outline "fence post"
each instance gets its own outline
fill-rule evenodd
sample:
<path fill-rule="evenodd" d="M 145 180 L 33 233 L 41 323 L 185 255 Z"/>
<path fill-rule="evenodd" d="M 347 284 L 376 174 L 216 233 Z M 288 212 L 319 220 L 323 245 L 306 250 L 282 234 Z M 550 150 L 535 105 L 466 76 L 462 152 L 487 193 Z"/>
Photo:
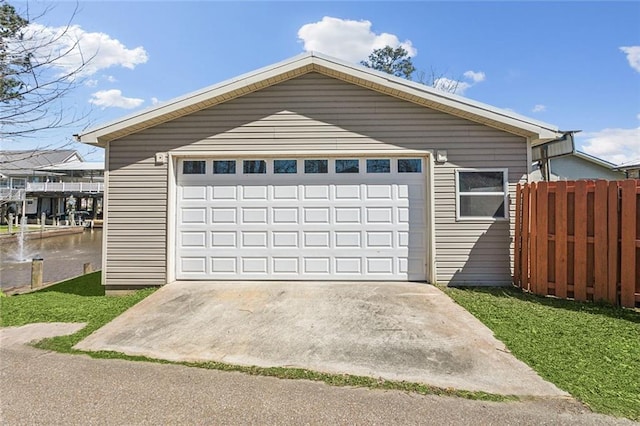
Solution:
<path fill-rule="evenodd" d="M 31 289 L 37 288 L 42 286 L 43 280 L 43 258 L 32 258 L 31 279 Z"/>
<path fill-rule="evenodd" d="M 515 215 L 516 213 L 515 222 L 514 261 L 514 267 L 513 284 L 519 287 L 523 287 L 519 281 L 520 279 L 520 272 L 522 260 L 521 244 L 522 232 L 521 228 L 522 222 L 522 202 L 521 198 L 522 194 L 522 186 L 519 182 L 516 186 Z"/>
<path fill-rule="evenodd" d="M 94 271 L 93 270 L 91 263 L 84 263 L 83 266 L 83 272 L 84 274 L 88 274 Z"/>

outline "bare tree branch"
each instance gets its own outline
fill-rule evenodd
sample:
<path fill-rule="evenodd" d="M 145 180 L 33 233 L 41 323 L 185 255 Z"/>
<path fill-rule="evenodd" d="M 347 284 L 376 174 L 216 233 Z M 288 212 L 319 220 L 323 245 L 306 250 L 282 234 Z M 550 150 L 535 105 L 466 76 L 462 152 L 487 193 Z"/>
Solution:
<path fill-rule="evenodd" d="M 83 72 L 94 56 L 86 58 L 80 47 L 80 41 L 71 33 L 72 22 L 78 11 L 77 3 L 67 23 L 58 31 L 51 32 L 37 31 L 40 27 L 32 24 L 45 16 L 52 8 L 46 7 L 40 14 L 30 18 L 30 10 L 28 2 L 21 14 L 5 0 L 0 0 L 0 136 L 2 140 L 15 142 L 26 137 L 36 136 L 46 130 L 75 127 L 84 124 L 88 118 L 88 112 L 80 113 L 63 107 L 61 101 L 83 82 Z M 75 61 L 69 59 L 80 59 Z"/>

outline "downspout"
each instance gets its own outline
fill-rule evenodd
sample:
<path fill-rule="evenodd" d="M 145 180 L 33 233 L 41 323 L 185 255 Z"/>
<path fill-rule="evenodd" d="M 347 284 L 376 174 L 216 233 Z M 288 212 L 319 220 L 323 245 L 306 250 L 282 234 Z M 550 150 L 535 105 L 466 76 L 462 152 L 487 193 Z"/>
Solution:
<path fill-rule="evenodd" d="M 575 153 L 575 147 L 574 134 L 580 131 L 578 130 L 572 131 L 563 131 L 563 136 L 559 138 L 547 142 L 540 146 L 541 154 L 541 159 L 539 160 L 541 175 L 543 181 L 550 181 L 551 164 L 550 161 L 553 158 L 557 157 L 559 155 L 549 155 L 549 148 L 552 143 L 557 142 L 561 142 L 569 140 L 571 144 L 571 154 Z M 565 153 L 561 155 L 568 155 Z"/>

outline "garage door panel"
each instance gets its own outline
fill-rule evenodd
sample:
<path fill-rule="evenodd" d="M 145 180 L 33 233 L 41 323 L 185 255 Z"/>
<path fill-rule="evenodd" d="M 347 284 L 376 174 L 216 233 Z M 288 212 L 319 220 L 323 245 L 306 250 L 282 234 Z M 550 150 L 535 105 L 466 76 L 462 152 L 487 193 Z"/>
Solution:
<path fill-rule="evenodd" d="M 331 174 L 335 171 L 333 160 L 329 160 L 328 173 L 304 174 L 303 160 L 298 160 L 298 174 L 273 174 L 273 160 L 267 160 L 267 174 L 245 175 L 239 165 L 237 175 L 215 175 L 208 169 L 207 174 L 178 176 L 177 201 L 177 253 L 176 266 L 178 279 L 345 279 L 424 280 L 426 276 L 425 173 L 395 173 L 395 168 L 389 173 L 365 173 L 364 160 L 360 160 L 360 173 Z"/>
<path fill-rule="evenodd" d="M 283 248 L 299 248 L 299 233 L 294 231 L 272 231 L 272 245 L 274 249 Z"/>
<path fill-rule="evenodd" d="M 264 275 L 268 273 L 268 267 L 269 260 L 267 256 L 261 257 L 255 257 L 243 256 L 241 259 L 241 273 L 246 274 L 255 274 Z"/>
<path fill-rule="evenodd" d="M 368 257 L 366 260 L 366 274 L 379 274 L 394 275 L 394 270 L 393 266 L 394 264 L 394 257 Z"/>
<path fill-rule="evenodd" d="M 363 263 L 362 258 L 358 257 L 335 257 L 335 268 L 336 274 L 353 274 L 355 275 L 363 273 L 363 269 L 362 264 Z"/>
<path fill-rule="evenodd" d="M 267 240 L 268 242 L 268 236 L 266 231 L 242 231 L 241 234 L 242 248 L 251 247 L 268 248 Z"/>
<path fill-rule="evenodd" d="M 330 209 L 327 207 L 303 207 L 303 223 L 308 224 L 330 224 Z"/>
<path fill-rule="evenodd" d="M 206 200 L 207 196 L 207 186 L 190 186 L 184 188 L 183 199 L 186 200 Z"/>
<path fill-rule="evenodd" d="M 334 231 L 335 241 L 335 248 L 362 248 L 361 237 L 361 232 L 349 231 Z"/>
<path fill-rule="evenodd" d="M 265 207 L 260 208 L 246 207 L 241 207 L 241 218 L 242 224 L 267 224 L 267 217 L 268 209 Z"/>
<path fill-rule="evenodd" d="M 273 187 L 273 200 L 298 200 L 298 185 L 278 185 Z"/>
<path fill-rule="evenodd" d="M 366 199 L 375 199 L 373 200 L 382 199 L 391 200 L 393 197 L 392 193 L 393 195 L 392 184 L 386 185 L 365 185 L 366 191 Z"/>
<path fill-rule="evenodd" d="M 182 224 L 206 224 L 207 219 L 206 216 L 206 208 L 202 207 L 203 208 L 196 208 L 193 207 L 189 208 L 183 208 L 181 214 L 182 212 Z"/>
<path fill-rule="evenodd" d="M 358 224 L 362 223 L 361 214 L 361 207 L 337 207 L 334 209 L 335 215 L 335 224 Z"/>
<path fill-rule="evenodd" d="M 272 218 L 274 224 L 299 224 L 298 213 L 298 207 L 285 207 L 277 208 L 273 207 L 272 210 Z"/>
<path fill-rule="evenodd" d="M 299 266 L 299 259 L 296 257 L 290 257 L 272 256 L 272 270 L 274 274 L 281 274 L 298 275 L 300 271 Z"/>
<path fill-rule="evenodd" d="M 206 239 L 206 231 L 194 231 L 192 232 L 186 231 L 180 233 L 180 243 L 182 247 L 197 248 L 204 248 L 207 246 Z"/>
<path fill-rule="evenodd" d="M 235 201 L 238 199 L 237 194 L 238 187 L 235 185 L 231 186 L 213 186 L 211 192 L 211 200 L 230 200 Z"/>
<path fill-rule="evenodd" d="M 331 260 L 330 257 L 303 257 L 303 267 L 305 273 L 314 274 L 329 275 L 331 271 L 330 268 L 330 264 Z"/>
<path fill-rule="evenodd" d="M 303 239 L 305 248 L 330 248 L 330 231 L 308 231 L 310 232 L 303 231 Z"/>
<path fill-rule="evenodd" d="M 210 257 L 211 265 L 211 270 L 212 274 L 230 274 L 235 275 L 238 273 L 237 264 L 237 257 Z M 201 277 L 202 279 L 207 278 L 205 277 Z"/>
<path fill-rule="evenodd" d="M 236 232 L 226 231 L 210 231 L 211 243 L 211 247 L 216 248 L 216 247 L 233 248 L 237 247 Z"/>
<path fill-rule="evenodd" d="M 335 185 L 335 200 L 361 200 L 361 185 Z"/>
<path fill-rule="evenodd" d="M 303 200 L 329 200 L 329 185 L 304 185 L 303 188 L 303 193 L 304 195 Z"/>
<path fill-rule="evenodd" d="M 267 200 L 268 187 L 263 185 L 261 186 L 245 186 L 241 187 L 242 197 L 243 200 Z"/>
<path fill-rule="evenodd" d="M 377 224 L 375 223 L 393 224 L 393 209 L 390 207 L 366 207 L 365 210 L 366 223 Z"/>
<path fill-rule="evenodd" d="M 220 224 L 236 224 L 237 220 L 236 207 L 229 208 L 211 208 L 211 222 L 213 225 Z"/>

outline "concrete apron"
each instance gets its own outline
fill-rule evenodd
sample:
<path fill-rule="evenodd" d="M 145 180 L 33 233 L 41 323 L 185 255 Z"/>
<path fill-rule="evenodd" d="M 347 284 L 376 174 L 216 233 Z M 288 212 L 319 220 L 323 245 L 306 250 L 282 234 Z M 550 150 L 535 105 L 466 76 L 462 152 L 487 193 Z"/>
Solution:
<path fill-rule="evenodd" d="M 512 356 L 483 324 L 434 286 L 413 283 L 352 282 L 175 282 L 162 288 L 76 345 L 77 349 L 91 351 L 106 350 L 175 361 L 214 361 L 247 366 L 303 368 L 322 372 L 357 375 L 427 384 L 440 387 L 503 394 L 545 396 L 563 396 L 567 394 L 539 377 L 532 369 Z"/>

